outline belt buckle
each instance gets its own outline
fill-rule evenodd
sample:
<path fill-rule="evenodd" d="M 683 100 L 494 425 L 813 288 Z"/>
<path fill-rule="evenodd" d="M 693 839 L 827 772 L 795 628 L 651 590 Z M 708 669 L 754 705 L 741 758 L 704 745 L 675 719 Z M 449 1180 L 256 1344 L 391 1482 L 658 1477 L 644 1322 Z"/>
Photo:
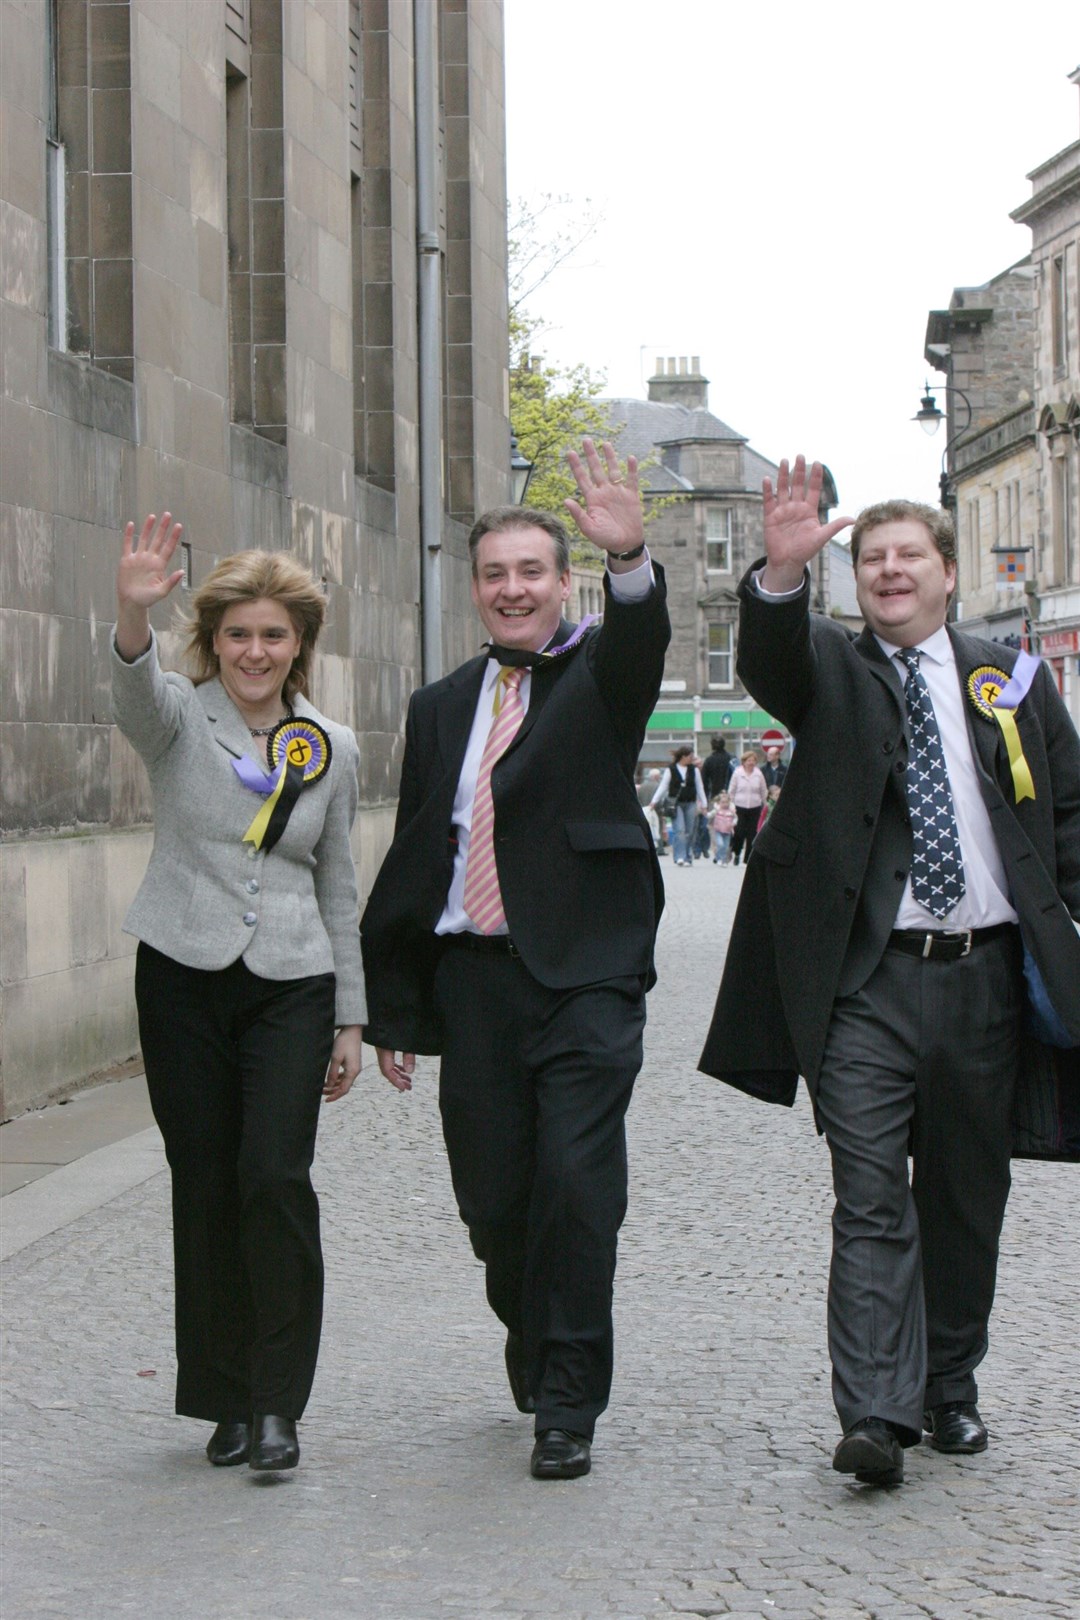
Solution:
<path fill-rule="evenodd" d="M 512 940 L 507 935 L 507 951 L 511 959 L 520 959 L 520 954 Z"/>
<path fill-rule="evenodd" d="M 959 931 L 964 936 L 964 943 L 963 948 L 960 954 L 961 958 L 965 957 L 971 953 L 973 941 L 973 931 L 971 928 Z"/>

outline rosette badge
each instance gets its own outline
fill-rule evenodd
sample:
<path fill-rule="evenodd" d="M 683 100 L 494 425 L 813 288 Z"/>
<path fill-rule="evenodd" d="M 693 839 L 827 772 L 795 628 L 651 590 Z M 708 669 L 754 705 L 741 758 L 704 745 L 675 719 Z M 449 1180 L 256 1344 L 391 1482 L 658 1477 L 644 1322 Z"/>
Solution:
<path fill-rule="evenodd" d="M 1020 652 L 1011 676 L 992 665 L 979 666 L 968 675 L 966 686 L 968 695 L 977 712 L 998 725 L 1001 731 L 1010 764 L 1016 802 L 1035 797 L 1035 789 L 1028 763 L 1024 755 L 1014 712 L 1028 692 L 1039 667 L 1039 660 L 1026 652 Z"/>
<path fill-rule="evenodd" d="M 292 717 L 281 722 L 270 735 L 267 746 L 272 775 L 264 778 L 255 790 L 269 794 L 245 833 L 242 841 L 267 852 L 277 843 L 286 827 L 293 808 L 301 792 L 321 779 L 329 768 L 332 755 L 330 739 L 321 726 L 306 717 Z M 253 785 L 244 772 L 240 773 L 247 786 Z"/>

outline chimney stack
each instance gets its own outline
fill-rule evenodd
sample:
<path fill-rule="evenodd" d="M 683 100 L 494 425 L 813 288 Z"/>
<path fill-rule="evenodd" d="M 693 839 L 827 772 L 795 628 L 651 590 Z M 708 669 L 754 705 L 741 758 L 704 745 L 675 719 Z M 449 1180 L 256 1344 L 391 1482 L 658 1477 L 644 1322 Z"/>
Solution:
<path fill-rule="evenodd" d="M 648 398 L 650 402 L 673 403 L 681 405 L 688 409 L 707 409 L 709 380 L 702 375 L 699 356 L 657 357 L 654 374 L 648 381 Z"/>

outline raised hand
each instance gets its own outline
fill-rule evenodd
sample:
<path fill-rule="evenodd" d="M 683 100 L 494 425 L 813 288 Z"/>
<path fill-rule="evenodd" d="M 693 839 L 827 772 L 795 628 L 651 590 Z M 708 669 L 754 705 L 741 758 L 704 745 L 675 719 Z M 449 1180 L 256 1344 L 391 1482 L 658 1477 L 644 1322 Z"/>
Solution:
<path fill-rule="evenodd" d="M 608 441 L 602 444 L 603 459 L 590 438 L 584 438 L 581 457 L 574 450 L 568 453 L 568 463 L 578 486 L 578 499 L 566 499 L 565 505 L 585 538 L 611 554 L 633 549 L 642 544 L 644 539 L 643 515 L 638 483 L 638 462 L 633 456 L 628 457 L 626 471 L 622 473 L 614 448 Z"/>
<path fill-rule="evenodd" d="M 135 525 L 130 521 L 125 528 L 122 554 L 117 575 L 118 602 L 147 610 L 166 598 L 183 577 L 183 570 L 169 571 L 169 565 L 182 532 L 182 525 L 172 523 L 172 514 L 166 511 L 158 521 L 153 513 L 147 516 L 139 536 L 135 539 Z"/>
<path fill-rule="evenodd" d="M 159 521 L 154 514 L 148 515 L 136 540 L 134 523 L 129 522 L 125 528 L 122 553 L 117 574 L 117 607 L 116 646 L 123 658 L 132 661 L 144 652 L 150 644 L 149 609 L 167 597 L 183 577 L 183 569 L 170 571 L 169 566 L 182 532 L 182 525 L 172 523 L 172 515 L 165 511 Z"/>
<path fill-rule="evenodd" d="M 779 592 L 794 589 L 801 583 L 806 563 L 819 553 L 831 538 L 852 523 L 853 519 L 844 517 L 824 525 L 820 523 L 819 509 L 824 473 L 822 464 L 814 461 L 808 478 L 805 456 L 798 455 L 791 471 L 786 459 L 780 463 L 775 494 L 770 478 L 763 479 L 764 541 L 768 562 L 761 579 L 765 590 Z"/>

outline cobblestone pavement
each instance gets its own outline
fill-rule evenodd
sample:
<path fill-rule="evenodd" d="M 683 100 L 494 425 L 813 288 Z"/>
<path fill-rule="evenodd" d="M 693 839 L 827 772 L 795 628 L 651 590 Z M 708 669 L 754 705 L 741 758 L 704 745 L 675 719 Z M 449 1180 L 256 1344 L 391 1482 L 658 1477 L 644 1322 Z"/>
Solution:
<path fill-rule="evenodd" d="M 790 1112 L 747 1101 L 695 1073 L 741 873 L 709 866 L 671 872 L 645 1066 L 631 1111 L 631 1210 L 623 1233 L 617 1289 L 617 1367 L 612 1409 L 600 1423 L 590 1477 L 545 1485 L 527 1477 L 531 1426 L 513 1410 L 503 1376 L 500 1331 L 483 1304 L 482 1278 L 452 1207 L 429 1061 L 411 1097 L 399 1098 L 369 1069 L 349 1100 L 326 1111 L 317 1167 L 328 1265 L 327 1320 L 314 1396 L 301 1431 L 303 1462 L 293 1475 L 210 1469 L 202 1455 L 207 1428 L 173 1416 L 168 1178 L 161 1173 L 24 1248 L 2 1267 L 7 1338 L 4 1618 L 208 1620 L 425 1620 L 453 1616 L 524 1620 L 746 1615 L 895 1620 L 1056 1620 L 1080 1614 L 1075 1178 L 1068 1168 L 1019 1164 L 1007 1224 L 990 1354 L 982 1370 L 982 1407 L 993 1434 L 986 1456 L 949 1460 L 923 1447 L 907 1454 L 908 1482 L 898 1491 L 865 1490 L 831 1472 L 836 1433 L 823 1335 L 829 1206 L 827 1158 L 804 1101 Z"/>

